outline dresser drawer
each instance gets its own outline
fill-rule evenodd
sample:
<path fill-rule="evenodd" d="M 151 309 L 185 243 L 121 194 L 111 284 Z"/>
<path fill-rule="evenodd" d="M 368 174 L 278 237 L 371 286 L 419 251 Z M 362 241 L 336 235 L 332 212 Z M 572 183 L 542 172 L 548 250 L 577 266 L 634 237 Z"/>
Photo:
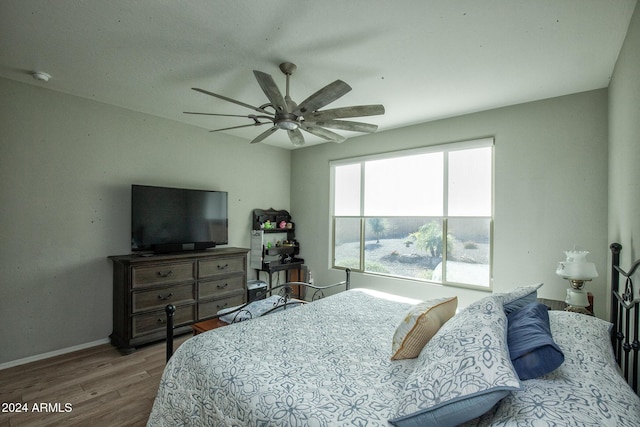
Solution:
<path fill-rule="evenodd" d="M 168 304 L 175 304 L 191 302 L 195 299 L 195 286 L 192 282 L 187 284 L 175 285 L 168 287 L 156 288 L 149 290 L 132 292 L 132 312 L 138 312 L 143 310 L 156 309 L 163 309 Z"/>
<path fill-rule="evenodd" d="M 132 316 L 132 337 L 135 337 L 160 331 L 166 329 L 167 316 L 165 310 L 161 310 L 152 313 L 136 315 Z M 176 311 L 174 314 L 174 324 L 175 326 L 192 323 L 195 321 L 195 304 L 188 304 L 190 305 L 177 306 Z"/>
<path fill-rule="evenodd" d="M 244 274 L 245 268 L 245 257 L 228 257 L 224 258 L 211 259 L 203 260 L 199 260 L 199 278 L 203 278 L 223 274 L 230 274 L 235 273 Z"/>
<path fill-rule="evenodd" d="M 235 295 L 222 299 L 199 303 L 199 310 L 198 315 L 199 319 L 203 319 L 217 315 L 218 311 L 223 309 L 241 305 L 245 302 L 244 295 L 243 293 Z"/>
<path fill-rule="evenodd" d="M 244 293 L 245 287 L 244 276 L 232 276 L 226 278 L 208 281 L 201 281 L 199 284 L 198 298 L 201 299 L 212 297 L 224 298 L 225 294 L 241 292 Z"/>
<path fill-rule="evenodd" d="M 158 264 L 151 266 L 140 266 L 132 267 L 132 287 L 134 288 L 158 284 L 177 283 L 187 281 L 193 281 L 195 278 L 195 262 L 185 262 L 166 264 Z"/>

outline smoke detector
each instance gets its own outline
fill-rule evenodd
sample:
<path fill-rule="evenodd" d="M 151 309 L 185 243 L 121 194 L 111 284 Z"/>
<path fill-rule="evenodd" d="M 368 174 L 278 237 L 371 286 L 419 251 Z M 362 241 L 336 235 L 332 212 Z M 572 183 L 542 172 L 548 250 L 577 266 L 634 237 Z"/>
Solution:
<path fill-rule="evenodd" d="M 31 73 L 32 76 L 35 80 L 44 82 L 48 82 L 51 77 L 49 74 L 43 72 L 35 71 Z"/>

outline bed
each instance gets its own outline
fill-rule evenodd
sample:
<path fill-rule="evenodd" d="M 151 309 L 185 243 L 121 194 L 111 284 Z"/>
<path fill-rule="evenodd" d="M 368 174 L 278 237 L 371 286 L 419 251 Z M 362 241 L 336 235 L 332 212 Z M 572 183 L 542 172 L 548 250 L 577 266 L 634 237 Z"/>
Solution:
<path fill-rule="evenodd" d="M 536 301 L 540 284 L 488 296 L 456 312 L 456 297 L 417 302 L 363 289 L 352 289 L 306 304 L 200 334 L 183 343 L 167 363 L 148 422 L 149 426 L 201 425 L 206 426 L 422 426 L 427 425 L 508 426 L 571 425 L 590 426 L 640 426 L 640 399 L 621 374 L 616 359 L 634 365 L 633 314 L 629 331 L 625 312 L 638 304 L 628 302 L 615 313 L 624 333 L 612 332 L 612 324 L 598 318 L 570 312 L 541 310 Z M 531 337 L 539 332 L 549 341 L 540 347 L 515 359 L 511 352 L 522 345 L 518 337 Z M 536 358 L 561 363 L 542 375 L 530 357 L 543 349 Z M 525 326 L 540 326 L 535 334 L 515 330 L 523 317 Z M 529 310 L 546 321 L 530 323 Z M 622 355 L 613 355 L 619 341 Z M 625 370 L 637 376 L 637 367 Z M 614 294 L 625 294 L 615 287 Z"/>

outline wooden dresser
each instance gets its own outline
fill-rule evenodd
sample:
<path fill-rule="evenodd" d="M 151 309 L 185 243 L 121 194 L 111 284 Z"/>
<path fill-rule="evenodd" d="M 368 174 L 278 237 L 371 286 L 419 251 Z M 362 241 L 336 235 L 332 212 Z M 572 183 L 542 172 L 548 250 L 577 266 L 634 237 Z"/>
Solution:
<path fill-rule="evenodd" d="M 190 252 L 147 256 L 135 255 L 109 256 L 113 263 L 113 332 L 110 336 L 112 344 L 124 353 L 134 352 L 136 346 L 164 339 L 166 334 L 166 315 L 163 307 L 170 303 L 176 306 L 174 318 L 176 334 L 191 331 L 190 324 L 212 317 L 221 309 L 246 303 L 247 263 L 248 249 L 231 247 L 198 252 Z"/>

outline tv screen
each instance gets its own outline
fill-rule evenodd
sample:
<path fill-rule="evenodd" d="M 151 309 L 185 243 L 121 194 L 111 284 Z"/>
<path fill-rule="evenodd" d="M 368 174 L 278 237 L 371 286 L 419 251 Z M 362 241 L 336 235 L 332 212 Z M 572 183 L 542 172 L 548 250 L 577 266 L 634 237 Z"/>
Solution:
<path fill-rule="evenodd" d="M 132 207 L 131 214 L 131 247 L 133 251 L 173 252 L 187 250 L 200 250 L 228 243 L 228 193 L 223 191 L 212 191 L 136 185 L 132 185 L 131 194 Z"/>

